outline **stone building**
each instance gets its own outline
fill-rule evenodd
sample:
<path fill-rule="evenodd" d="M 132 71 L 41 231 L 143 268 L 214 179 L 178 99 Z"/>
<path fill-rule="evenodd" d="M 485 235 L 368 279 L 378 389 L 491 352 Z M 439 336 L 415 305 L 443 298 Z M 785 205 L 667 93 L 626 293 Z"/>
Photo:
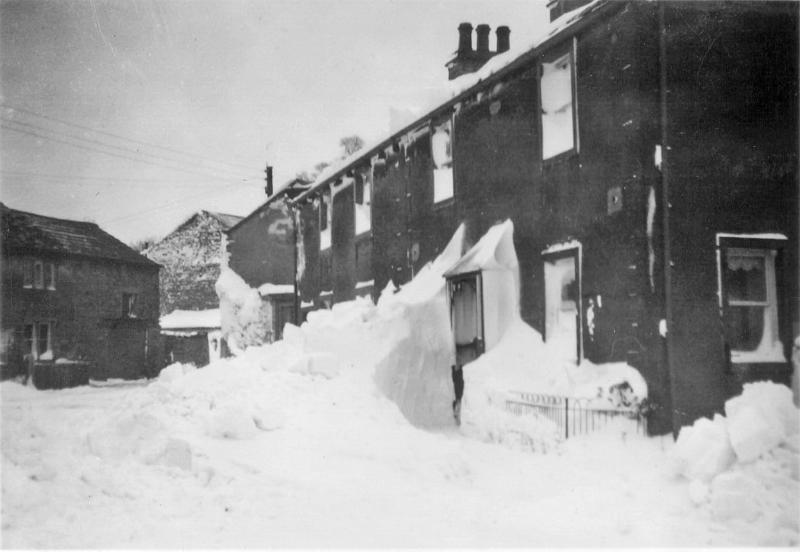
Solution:
<path fill-rule="evenodd" d="M 97 379 L 117 378 L 134 379 L 152 375 L 157 367 L 159 353 L 157 324 L 159 307 L 158 264 L 137 253 L 93 223 L 59 219 L 11 209 L 0 203 L 2 234 L 2 292 L 0 362 L 3 378 L 29 373 L 37 387 L 61 387 L 86 383 L 90 377 Z"/>
<path fill-rule="evenodd" d="M 144 255 L 162 266 L 160 278 L 160 302 L 162 315 L 177 310 L 204 310 L 217 308 L 219 304 L 214 285 L 219 276 L 221 265 L 226 264 L 226 231 L 238 223 L 242 217 L 202 210 L 193 215 L 160 241 L 143 250 Z"/>

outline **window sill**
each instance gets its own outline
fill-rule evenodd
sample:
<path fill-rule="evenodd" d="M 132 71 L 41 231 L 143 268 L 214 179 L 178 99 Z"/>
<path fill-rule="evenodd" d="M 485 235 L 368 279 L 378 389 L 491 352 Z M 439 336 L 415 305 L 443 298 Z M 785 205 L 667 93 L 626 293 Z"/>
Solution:
<path fill-rule="evenodd" d="M 549 167 L 562 164 L 567 162 L 574 158 L 577 158 L 579 153 L 577 149 L 573 147 L 572 149 L 562 152 L 546 159 L 542 159 L 542 167 Z"/>
<path fill-rule="evenodd" d="M 446 208 L 451 206 L 455 204 L 455 197 L 451 197 L 440 201 L 433 204 L 433 209 L 438 210 Z"/>

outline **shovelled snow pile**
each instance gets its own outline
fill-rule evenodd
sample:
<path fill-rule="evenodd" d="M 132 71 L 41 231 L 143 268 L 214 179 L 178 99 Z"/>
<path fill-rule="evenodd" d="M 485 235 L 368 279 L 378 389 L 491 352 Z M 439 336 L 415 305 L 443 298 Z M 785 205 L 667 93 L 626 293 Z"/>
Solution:
<path fill-rule="evenodd" d="M 764 515 L 769 515 L 776 542 L 783 542 L 783 536 L 796 532 L 800 486 L 798 473 L 800 442 L 800 413 L 793 403 L 791 390 L 787 387 L 769 382 L 759 382 L 745 385 L 742 394 L 727 401 L 725 405 L 725 416 L 715 415 L 713 420 L 702 418 L 680 432 L 673 454 L 675 472 L 690 480 L 690 496 L 697 506 L 709 509 L 715 520 L 724 521 L 752 522 Z"/>
<path fill-rule="evenodd" d="M 251 288 L 240 276 L 230 269 L 223 269 L 215 285 L 216 292 L 220 300 L 220 313 L 222 332 L 229 346 L 236 354 L 248 347 L 263 343 L 267 329 L 267 325 L 264 310 L 264 305 L 258 290 Z"/>

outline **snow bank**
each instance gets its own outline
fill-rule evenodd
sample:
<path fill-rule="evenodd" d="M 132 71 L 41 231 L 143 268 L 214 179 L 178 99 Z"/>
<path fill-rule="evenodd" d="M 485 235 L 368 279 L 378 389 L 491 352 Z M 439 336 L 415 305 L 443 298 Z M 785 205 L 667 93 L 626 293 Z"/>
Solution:
<path fill-rule="evenodd" d="M 800 441 L 798 409 L 793 405 L 791 389 L 768 381 L 744 385 L 742 394 L 727 401 L 725 405 L 726 416 L 716 415 L 713 420 L 703 418 L 682 429 L 672 453 L 674 472 L 691 481 L 689 491 L 691 500 L 699 507 L 708 509 L 715 520 L 753 523 L 763 517 L 760 522 L 770 533 L 774 543 L 797 542 L 798 530 L 800 485 L 798 471 L 798 451 Z"/>
<path fill-rule="evenodd" d="M 239 355 L 249 346 L 258 345 L 263 343 L 269 327 L 269 312 L 265 305 L 262 301 L 258 291 L 248 286 L 240 276 L 228 268 L 222 270 L 215 287 L 220 303 L 222 333 L 233 353 Z"/>

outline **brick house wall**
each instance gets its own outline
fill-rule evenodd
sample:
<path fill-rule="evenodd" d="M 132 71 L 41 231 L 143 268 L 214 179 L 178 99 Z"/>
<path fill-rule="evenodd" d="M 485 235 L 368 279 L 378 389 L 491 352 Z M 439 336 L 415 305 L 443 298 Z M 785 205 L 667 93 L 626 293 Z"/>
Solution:
<path fill-rule="evenodd" d="M 159 311 L 158 266 L 87 258 L 37 255 L 35 259 L 56 265 L 56 289 L 27 289 L 23 287 L 23 261 L 33 256 L 9 255 L 2 260 L 2 326 L 6 375 L 13 375 L 26 369 L 21 363 L 25 346 L 24 325 L 36 323 L 50 323 L 53 359 L 62 358 L 91 361 L 93 365 L 92 377 L 103 379 L 109 377 L 138 378 L 149 374 L 158 361 L 157 323 Z M 123 294 L 135 294 L 136 298 L 131 317 L 124 315 Z M 116 329 L 122 324 L 130 327 L 126 334 L 137 341 L 112 347 L 123 331 Z"/>

